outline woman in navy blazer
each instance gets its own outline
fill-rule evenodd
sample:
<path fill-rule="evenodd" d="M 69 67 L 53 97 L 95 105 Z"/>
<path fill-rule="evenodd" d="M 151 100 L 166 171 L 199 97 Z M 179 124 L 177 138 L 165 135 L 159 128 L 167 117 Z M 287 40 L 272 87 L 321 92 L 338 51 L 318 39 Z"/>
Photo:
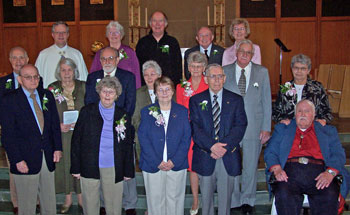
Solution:
<path fill-rule="evenodd" d="M 162 76 L 155 81 L 154 88 L 158 101 L 151 105 L 144 107 L 141 111 L 141 121 L 138 132 L 138 136 L 141 148 L 140 162 L 139 165 L 143 173 L 145 184 L 148 212 L 149 215 L 155 215 L 159 214 L 170 215 L 183 215 L 184 211 L 184 207 L 186 180 L 186 176 L 188 165 L 187 155 L 191 139 L 191 130 L 188 117 L 188 112 L 186 108 L 172 101 L 172 97 L 175 91 L 174 84 L 168 77 Z"/>

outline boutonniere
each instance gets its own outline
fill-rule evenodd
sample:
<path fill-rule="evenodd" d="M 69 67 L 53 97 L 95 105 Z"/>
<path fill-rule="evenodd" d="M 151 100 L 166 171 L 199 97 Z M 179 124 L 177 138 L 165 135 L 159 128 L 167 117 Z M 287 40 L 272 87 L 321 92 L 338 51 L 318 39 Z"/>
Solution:
<path fill-rule="evenodd" d="M 184 79 L 182 79 L 181 82 L 181 87 L 185 89 L 184 94 L 185 96 L 190 97 L 191 97 L 192 93 L 193 95 L 193 90 L 191 88 L 191 83 Z"/>
<path fill-rule="evenodd" d="M 49 101 L 47 97 L 46 98 L 46 94 L 45 93 L 42 101 L 43 105 L 43 109 L 44 111 L 48 111 L 48 107 L 47 109 L 46 105 Z"/>
<path fill-rule="evenodd" d="M 257 88 L 259 87 L 259 84 L 256 82 L 252 85 Z"/>
<path fill-rule="evenodd" d="M 286 95 L 288 96 L 292 96 L 294 97 L 297 93 L 295 88 L 291 86 L 293 85 L 289 82 L 287 82 L 283 85 L 280 85 L 281 89 L 281 93 Z"/>
<path fill-rule="evenodd" d="M 164 46 L 160 46 L 160 48 L 163 54 L 164 53 L 170 54 L 169 53 L 169 45 L 162 45 Z"/>
<path fill-rule="evenodd" d="M 150 110 L 149 115 L 153 116 L 156 120 L 155 123 L 157 126 L 164 125 L 165 125 L 165 120 L 163 116 L 160 112 L 160 111 L 159 107 L 155 106 L 152 106 L 148 108 Z"/>
<path fill-rule="evenodd" d="M 98 84 L 101 80 L 102 79 L 96 79 L 96 87 Z"/>
<path fill-rule="evenodd" d="M 56 87 L 56 86 L 53 85 L 48 88 L 53 94 L 56 101 L 57 100 L 59 104 L 65 100 L 65 98 L 62 94 L 61 89 Z"/>
<path fill-rule="evenodd" d="M 213 52 L 214 57 L 218 52 L 219 51 L 215 49 Z"/>
<path fill-rule="evenodd" d="M 207 107 L 208 100 L 207 102 L 207 100 L 203 100 L 199 105 L 200 105 L 202 110 L 208 110 Z"/>
<path fill-rule="evenodd" d="M 119 50 L 119 56 L 120 60 L 124 59 L 128 59 L 128 56 L 125 50 L 124 49 L 120 49 L 122 50 Z"/>
<path fill-rule="evenodd" d="M 118 142 L 121 140 L 119 139 L 124 140 L 126 136 L 125 135 L 125 129 L 126 131 L 125 123 L 128 121 L 125 119 L 126 115 L 125 113 L 121 119 L 116 121 L 116 125 L 117 125 L 115 128 L 116 131 L 118 136 Z"/>
<path fill-rule="evenodd" d="M 12 79 L 8 79 L 5 84 L 5 88 L 7 89 L 11 89 L 12 85 Z"/>

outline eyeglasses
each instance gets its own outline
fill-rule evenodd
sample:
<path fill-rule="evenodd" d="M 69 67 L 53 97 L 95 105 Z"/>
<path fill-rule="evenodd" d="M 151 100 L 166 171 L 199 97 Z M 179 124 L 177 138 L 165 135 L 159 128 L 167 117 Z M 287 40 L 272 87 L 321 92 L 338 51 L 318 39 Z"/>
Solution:
<path fill-rule="evenodd" d="M 150 74 L 145 74 L 142 76 L 147 77 L 151 77 L 160 76 L 156 73 L 152 73 Z"/>
<path fill-rule="evenodd" d="M 306 67 L 298 67 L 294 66 L 294 67 L 291 69 L 295 71 L 299 71 L 299 70 L 303 72 L 309 71 L 308 70 L 308 68 Z"/>
<path fill-rule="evenodd" d="M 26 59 L 27 58 L 23 56 L 15 57 L 17 56 L 13 56 L 11 57 L 10 58 L 10 59 L 15 61 L 19 60 L 22 61 Z"/>
<path fill-rule="evenodd" d="M 40 76 L 38 75 L 34 76 L 20 76 L 22 77 L 26 80 L 28 81 L 32 81 L 34 79 L 36 81 L 38 81 L 40 78 Z"/>
<path fill-rule="evenodd" d="M 120 32 L 116 31 L 109 31 L 109 35 L 113 35 L 111 36 L 116 35 L 120 35 Z"/>
<path fill-rule="evenodd" d="M 238 50 L 238 53 L 242 55 L 251 55 L 254 53 L 250 51 Z"/>
<path fill-rule="evenodd" d="M 53 32 L 54 34 L 59 35 L 64 35 L 68 33 L 69 32 L 63 31 L 65 32 Z"/>
<path fill-rule="evenodd" d="M 234 27 L 233 30 L 236 31 L 244 31 L 246 29 L 244 27 L 238 28 L 239 27 Z"/>
<path fill-rule="evenodd" d="M 100 60 L 103 62 L 107 62 L 108 60 L 108 62 L 112 61 L 118 57 L 111 56 L 106 58 L 105 57 L 101 57 Z"/>
<path fill-rule="evenodd" d="M 203 69 L 204 66 L 202 65 L 196 65 L 190 64 L 189 66 L 190 68 L 198 70 Z"/>
<path fill-rule="evenodd" d="M 158 93 L 163 94 L 167 94 L 172 91 L 171 88 L 167 87 L 165 88 L 158 88 L 157 92 L 158 90 Z"/>
<path fill-rule="evenodd" d="M 116 91 L 114 90 L 102 90 L 101 92 L 106 95 L 115 95 L 116 93 Z"/>
<path fill-rule="evenodd" d="M 217 80 L 224 80 L 222 79 L 226 76 L 224 74 L 221 74 L 217 75 L 212 75 L 206 76 L 209 78 L 213 80 L 219 79 Z"/>

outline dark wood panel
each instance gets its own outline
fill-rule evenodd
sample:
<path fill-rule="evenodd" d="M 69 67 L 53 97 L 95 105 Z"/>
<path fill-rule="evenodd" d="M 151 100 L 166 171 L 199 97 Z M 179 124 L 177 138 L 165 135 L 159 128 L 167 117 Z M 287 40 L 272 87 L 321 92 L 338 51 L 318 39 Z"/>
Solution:
<path fill-rule="evenodd" d="M 275 0 L 254 1 L 251 0 L 240 0 L 240 13 L 241 17 L 249 18 L 260 17 L 275 17 Z"/>
<path fill-rule="evenodd" d="M 322 0 L 322 16 L 350 16 L 350 7 L 349 0 Z"/>
<path fill-rule="evenodd" d="M 350 21 L 332 21 L 330 22 L 321 22 L 321 44 L 320 63 L 327 64 L 345 64 L 350 65 L 350 57 L 349 53 L 350 47 Z"/>
<path fill-rule="evenodd" d="M 3 5 L 4 11 L 3 9 L 4 18 L 4 22 L 7 23 L 21 23 L 32 22 L 36 22 L 36 7 L 35 0 L 26 0 L 26 6 L 13 6 L 13 1 L 7 0 L 3 0 Z"/>
<path fill-rule="evenodd" d="M 114 19 L 114 1 L 108 0 L 103 1 L 103 4 L 90 4 L 90 0 L 80 0 L 80 20 L 86 21 L 93 20 L 110 20 Z"/>
<path fill-rule="evenodd" d="M 306 0 L 308 1 L 302 0 L 282 0 L 281 3 L 281 16 L 284 17 L 312 17 L 316 16 L 316 0 Z"/>
<path fill-rule="evenodd" d="M 41 0 L 42 10 L 42 21 L 45 22 L 65 21 L 73 21 L 75 20 L 74 11 L 74 1 L 72 0 L 68 1 L 64 1 L 64 5 L 52 5 L 50 1 L 45 0 Z"/>

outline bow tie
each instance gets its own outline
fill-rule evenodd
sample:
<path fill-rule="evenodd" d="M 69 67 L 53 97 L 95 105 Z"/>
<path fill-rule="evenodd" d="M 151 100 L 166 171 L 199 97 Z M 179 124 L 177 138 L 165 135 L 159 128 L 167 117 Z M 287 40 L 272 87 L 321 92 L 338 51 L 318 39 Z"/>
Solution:
<path fill-rule="evenodd" d="M 59 51 L 60 56 L 61 55 L 65 55 L 65 51 Z"/>

